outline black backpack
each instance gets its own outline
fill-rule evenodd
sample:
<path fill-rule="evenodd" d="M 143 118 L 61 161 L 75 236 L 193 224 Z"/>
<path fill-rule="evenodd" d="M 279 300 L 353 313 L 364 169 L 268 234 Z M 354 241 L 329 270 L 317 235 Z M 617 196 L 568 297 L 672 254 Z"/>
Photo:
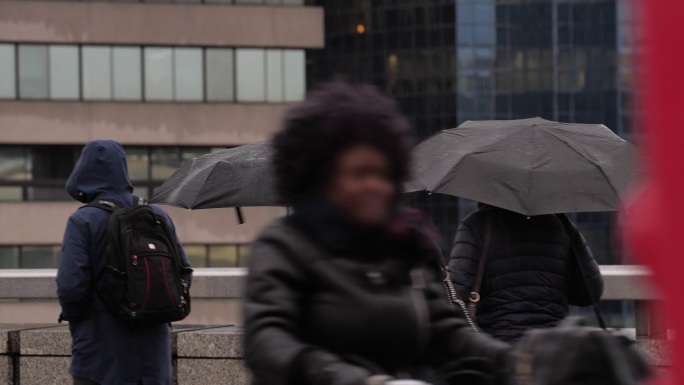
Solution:
<path fill-rule="evenodd" d="M 133 207 L 124 207 L 112 201 L 99 199 L 84 207 L 97 207 L 111 213 L 108 223 L 107 265 L 95 283 L 100 297 L 112 313 L 131 324 L 140 325 L 159 324 L 182 320 L 190 313 L 190 304 L 189 283 L 185 278 L 193 270 L 182 263 L 182 251 L 165 218 L 156 213 L 144 199 L 135 197 Z"/>

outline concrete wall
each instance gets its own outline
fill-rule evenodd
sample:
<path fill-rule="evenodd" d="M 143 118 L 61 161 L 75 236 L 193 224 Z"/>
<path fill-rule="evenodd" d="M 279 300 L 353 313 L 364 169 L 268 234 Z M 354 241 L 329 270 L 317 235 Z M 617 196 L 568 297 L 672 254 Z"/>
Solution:
<path fill-rule="evenodd" d="M 0 41 L 45 43 L 96 44 L 175 45 L 275 47 L 320 48 L 324 47 L 323 10 L 317 7 L 277 6 L 256 6 L 158 3 L 84 2 L 0 1 Z"/>
<path fill-rule="evenodd" d="M 70 337 L 67 326 L 45 325 L 0 325 L 0 385 L 63 385 L 72 383 L 68 371 L 70 360 Z M 204 385 L 208 384 L 249 385 L 249 375 L 243 364 L 240 328 L 223 325 L 184 325 L 175 327 L 171 340 L 176 380 L 178 385 Z"/>
<path fill-rule="evenodd" d="M 42 325 L 0 325 L 0 385 L 62 385 L 70 383 L 68 372 L 70 349 L 70 336 L 66 326 Z M 249 385 L 249 375 L 242 361 L 241 329 L 223 325 L 202 326 L 192 325 L 175 326 L 171 342 L 178 385 L 203 385 L 210 384 Z M 656 369 L 661 373 L 667 373 L 670 365 L 666 348 L 667 343 L 663 340 L 639 340 L 637 346 Z"/>
<path fill-rule="evenodd" d="M 282 118 L 288 104 L 234 104 L 164 103 L 50 102 L 2 101 L 0 105 L 0 143 L 19 144 L 83 144 L 96 139 L 114 139 L 128 145 L 150 145 L 217 146 L 242 145 L 267 139 L 280 128 Z"/>
<path fill-rule="evenodd" d="M 176 225 L 178 235 L 182 242 L 188 244 L 208 244 L 249 243 L 272 218 L 284 215 L 286 210 L 280 208 L 244 208 L 243 212 L 246 223 L 242 225 L 238 224 L 234 209 L 197 210 L 193 211 L 169 207 L 165 207 L 174 221 Z M 63 202 L 18 202 L 14 203 L 0 203 L 0 245 L 15 245 L 19 244 L 38 245 L 48 245 L 61 244 L 67 219 L 79 207 L 79 203 Z"/>

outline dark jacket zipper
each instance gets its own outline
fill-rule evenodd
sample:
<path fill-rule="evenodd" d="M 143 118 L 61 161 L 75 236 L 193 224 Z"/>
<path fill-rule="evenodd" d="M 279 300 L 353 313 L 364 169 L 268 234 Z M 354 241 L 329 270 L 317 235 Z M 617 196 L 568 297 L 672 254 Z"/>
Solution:
<path fill-rule="evenodd" d="M 429 342 L 429 333 L 430 319 L 429 308 L 425 297 L 427 287 L 423 268 L 413 268 L 410 272 L 411 281 L 412 285 L 411 290 L 411 297 L 418 323 L 417 339 L 419 349 L 416 351 L 423 351 L 427 346 Z"/>

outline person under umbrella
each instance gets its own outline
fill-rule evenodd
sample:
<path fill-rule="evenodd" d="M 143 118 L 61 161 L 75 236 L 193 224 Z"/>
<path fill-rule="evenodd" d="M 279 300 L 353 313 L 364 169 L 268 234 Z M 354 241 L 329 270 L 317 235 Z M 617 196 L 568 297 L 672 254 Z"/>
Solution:
<path fill-rule="evenodd" d="M 466 219 L 459 228 L 451 255 L 450 274 L 459 295 L 469 302 L 470 315 L 474 316 L 482 329 L 505 341 L 514 342 L 529 328 L 554 326 L 568 314 L 568 304 L 593 305 L 599 300 L 602 292 L 602 281 L 597 264 L 580 233 L 562 212 L 620 211 L 623 198 L 639 179 L 641 172 L 638 163 L 639 154 L 635 147 L 619 137 L 603 125 L 558 123 L 539 118 L 503 121 L 469 121 L 456 128 L 441 131 L 419 144 L 414 152 L 414 179 L 408 186 L 410 190 L 424 190 L 452 195 L 482 202 L 481 209 Z"/>
<path fill-rule="evenodd" d="M 469 299 L 471 312 L 481 330 L 505 342 L 515 343 L 530 329 L 555 327 L 569 315 L 568 305 L 591 306 L 602 296 L 603 281 L 598 264 L 580 232 L 565 215 L 548 214 L 530 217 L 489 205 L 479 204 L 479 210 L 467 217 L 458 228 L 450 257 L 449 268 L 450 276 L 459 297 Z"/>

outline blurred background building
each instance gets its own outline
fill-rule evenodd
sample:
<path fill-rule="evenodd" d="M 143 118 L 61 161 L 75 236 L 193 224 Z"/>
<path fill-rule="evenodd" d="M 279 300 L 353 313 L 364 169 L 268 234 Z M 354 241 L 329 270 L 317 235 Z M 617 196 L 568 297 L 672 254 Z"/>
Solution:
<path fill-rule="evenodd" d="M 602 123 L 627 139 L 636 140 L 632 121 L 637 117 L 632 106 L 634 68 L 630 59 L 635 47 L 636 23 L 631 0 L 309 0 L 310 4 L 323 6 L 325 11 L 325 50 L 310 52 L 307 70 L 309 86 L 339 74 L 354 80 L 374 83 L 396 99 L 402 112 L 411 119 L 421 139 L 439 130 L 454 127 L 467 120 L 512 119 L 538 116 L 563 122 Z M 621 253 L 614 226 L 616 215 L 604 213 L 587 213 L 574 216 L 602 264 L 619 263 Z M 461 219 L 475 208 L 473 202 L 442 196 L 424 194 L 416 199 L 416 204 L 429 211 L 447 241 L 451 240 Z"/>
<path fill-rule="evenodd" d="M 304 5 L 302 0 L 266 0 L 98 1 L 24 1 L 0 0 L 0 268 L 56 268 L 66 218 L 79 206 L 65 194 L 63 186 L 84 144 L 93 139 L 116 139 L 126 146 L 130 174 L 137 194 L 147 197 L 186 159 L 221 148 L 265 140 L 276 129 L 287 104 L 304 98 L 306 85 L 305 50 L 323 49 L 323 9 Z M 194 266 L 237 266 L 244 263 L 244 254 L 256 231 L 280 210 L 266 208 L 246 210 L 247 225 L 238 226 L 232 209 L 195 212 L 170 210 Z"/>
<path fill-rule="evenodd" d="M 630 57 L 637 46 L 632 0 L 286 0 L 68 1 L 0 0 L 0 251 L 0 267 L 55 267 L 65 219 L 78 206 L 67 197 L 62 187 L 84 143 L 97 138 L 119 139 L 127 148 L 130 173 L 138 195 L 149 197 L 182 161 L 210 151 L 265 139 L 275 130 L 288 103 L 303 99 L 306 89 L 339 74 L 356 81 L 371 82 L 396 99 L 402 112 L 411 119 L 421 139 L 470 119 L 510 119 L 537 116 L 559 121 L 603 123 L 627 139 L 637 140 L 632 122 L 637 116 L 632 106 L 634 69 Z M 244 254 L 256 230 L 279 211 L 274 209 L 246 209 L 247 225 L 238 226 L 232 210 L 191 211 L 171 210 L 195 266 L 234 266 L 244 264 Z M 575 216 L 601 263 L 618 263 L 621 253 L 614 228 L 615 214 L 594 213 Z M 473 203 L 445 196 L 422 194 L 414 202 L 430 212 L 446 240 L 451 240 L 461 218 L 472 210 Z"/>

